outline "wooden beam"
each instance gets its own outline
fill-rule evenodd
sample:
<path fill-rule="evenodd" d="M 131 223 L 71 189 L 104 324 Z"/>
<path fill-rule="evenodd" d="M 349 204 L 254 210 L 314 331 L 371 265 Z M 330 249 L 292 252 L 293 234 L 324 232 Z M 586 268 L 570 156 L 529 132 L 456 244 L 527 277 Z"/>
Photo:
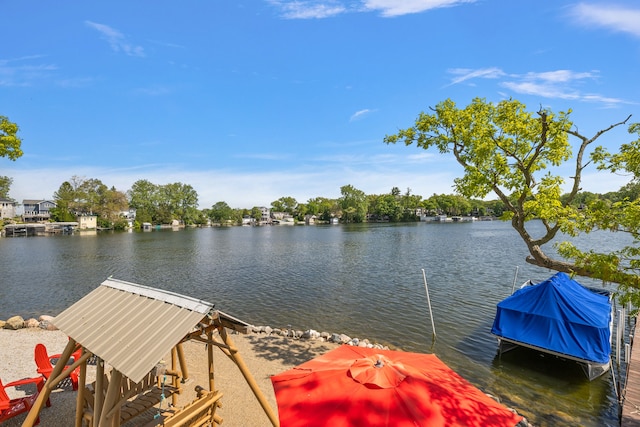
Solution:
<path fill-rule="evenodd" d="M 23 424 L 23 427 L 32 427 L 38 418 L 43 406 L 49 398 L 50 394 L 54 387 L 54 384 L 50 381 L 46 381 L 43 388 L 40 392 L 33 406 L 29 412 Z M 56 378 L 60 375 L 76 347 L 76 343 L 71 337 L 54 368 L 50 377 Z"/>
<path fill-rule="evenodd" d="M 228 335 L 225 328 L 219 328 L 220 334 L 224 342 L 228 345 L 231 358 L 241 371 L 251 389 L 274 427 L 279 427 L 279 422 L 278 418 L 266 399 L 246 365 L 230 337 Z"/>

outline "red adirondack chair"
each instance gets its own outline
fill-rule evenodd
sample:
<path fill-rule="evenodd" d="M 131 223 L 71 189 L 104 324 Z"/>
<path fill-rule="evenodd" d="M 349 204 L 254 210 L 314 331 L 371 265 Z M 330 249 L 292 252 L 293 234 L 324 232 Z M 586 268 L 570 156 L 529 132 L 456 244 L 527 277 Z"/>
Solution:
<path fill-rule="evenodd" d="M 44 380 L 41 376 L 36 378 L 29 378 L 11 382 L 3 386 L 1 379 L 0 382 L 0 424 L 13 417 L 29 411 L 33 405 L 44 385 Z M 10 399 L 6 392 L 6 388 L 26 385 L 35 383 L 37 390 L 34 394 L 13 399 Z M 46 403 L 47 407 L 51 406 L 49 398 Z M 36 420 L 35 424 L 39 424 L 39 416 Z"/>
<path fill-rule="evenodd" d="M 53 370 L 53 365 L 51 361 L 60 358 L 60 354 L 49 355 L 44 344 L 38 343 L 35 348 L 34 353 L 34 357 L 38 373 L 42 374 L 46 381 L 48 380 Z M 72 384 L 73 390 L 78 390 L 78 379 L 80 368 L 78 367 L 72 371 L 69 376 Z M 78 350 L 72 355 L 75 361 L 80 357 L 82 350 Z"/>

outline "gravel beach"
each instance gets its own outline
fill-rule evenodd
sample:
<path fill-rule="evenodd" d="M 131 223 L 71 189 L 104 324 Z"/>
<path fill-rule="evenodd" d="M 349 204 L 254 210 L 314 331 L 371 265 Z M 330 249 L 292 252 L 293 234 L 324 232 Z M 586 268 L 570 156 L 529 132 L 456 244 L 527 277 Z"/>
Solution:
<path fill-rule="evenodd" d="M 336 347 L 335 343 L 307 340 L 296 340 L 280 336 L 268 336 L 264 334 L 232 334 L 231 337 L 244 361 L 273 409 L 277 414 L 277 408 L 270 377 L 324 353 Z M 216 348 L 214 352 L 215 387 L 223 393 L 222 406 L 217 412 L 223 419 L 223 425 L 229 427 L 258 427 L 271 425 L 268 419 L 240 371 L 230 359 Z M 49 331 L 38 328 L 27 328 L 16 330 L 0 329 L 0 377 L 5 384 L 19 379 L 38 376 L 33 358 L 34 348 L 37 343 L 44 343 L 50 354 L 62 352 L 68 340 L 66 335 L 60 331 Z M 55 390 L 51 395 L 52 407 L 42 409 L 40 418 L 42 427 L 74 426 L 76 392 L 69 385 Z M 184 386 L 185 393 L 180 396 L 179 407 L 193 399 L 195 386 L 200 385 L 207 388 L 206 349 L 203 343 L 189 342 L 184 345 L 190 378 Z M 26 416 L 23 414 L 3 423 L 2 427 L 16 427 L 21 425 Z M 8 394 L 12 398 L 24 395 L 24 391 L 8 388 Z M 88 374 L 88 381 L 95 379 L 95 370 L 89 365 Z"/>

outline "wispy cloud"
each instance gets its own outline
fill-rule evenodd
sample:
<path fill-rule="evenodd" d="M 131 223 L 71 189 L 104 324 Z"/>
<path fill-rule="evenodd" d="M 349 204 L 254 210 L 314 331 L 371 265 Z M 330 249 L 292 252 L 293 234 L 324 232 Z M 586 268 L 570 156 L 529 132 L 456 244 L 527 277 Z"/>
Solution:
<path fill-rule="evenodd" d="M 297 1 L 275 0 L 265 0 L 270 4 L 280 10 L 283 17 L 287 19 L 319 19 L 328 18 L 346 13 L 360 13 L 379 12 L 382 17 L 393 17 L 424 12 L 429 10 L 476 2 L 478 0 L 364 0 L 355 2 L 344 0 L 309 0 Z"/>
<path fill-rule="evenodd" d="M 458 84 L 469 80 L 478 78 L 491 79 L 496 79 L 505 76 L 505 73 L 500 69 L 496 67 L 490 67 L 492 68 L 476 69 L 477 70 L 461 68 L 453 69 L 447 71 L 455 76 L 451 81 L 450 85 Z"/>
<path fill-rule="evenodd" d="M 626 8 L 605 3 L 599 4 L 580 3 L 570 8 L 570 15 L 575 19 L 577 23 L 589 27 L 597 27 L 606 28 L 618 32 L 628 33 L 636 37 L 640 37 L 640 9 Z"/>
<path fill-rule="evenodd" d="M 392 17 L 423 12 L 434 9 L 457 6 L 462 4 L 475 2 L 477 0 L 389 0 L 365 0 L 364 5 L 367 10 L 380 11 L 382 16 L 387 17 Z"/>
<path fill-rule="evenodd" d="M 57 65 L 44 63 L 34 64 L 33 61 L 42 58 L 42 55 L 31 55 L 13 59 L 0 59 L 0 86 L 31 86 L 36 81 L 50 76 L 54 71 L 58 69 Z"/>
<path fill-rule="evenodd" d="M 599 71 L 578 72 L 570 70 L 557 70 L 541 72 L 530 72 L 523 74 L 512 74 L 495 67 L 476 70 L 459 68 L 448 70 L 453 75 L 450 85 L 464 83 L 472 85 L 474 80 L 481 79 L 489 79 L 498 80 L 498 85 L 511 91 L 520 94 L 541 96 L 545 98 L 556 99 L 575 100 L 585 102 L 599 103 L 606 107 L 613 107 L 623 104 L 634 104 L 622 99 L 591 93 L 585 93 L 579 89 L 586 80 L 596 80 L 600 78 Z"/>
<path fill-rule="evenodd" d="M 346 12 L 347 8 L 340 2 L 328 0 L 329 1 L 314 1 L 316 0 L 300 1 L 267 0 L 268 3 L 281 10 L 282 16 L 287 19 L 322 19 L 338 15 Z"/>
<path fill-rule="evenodd" d="M 371 113 L 376 110 L 364 109 L 356 112 L 351 116 L 349 120 L 350 122 L 358 120 L 363 118 Z"/>
<path fill-rule="evenodd" d="M 90 21 L 85 21 L 85 23 L 88 27 L 92 28 L 100 33 L 103 39 L 107 41 L 113 51 L 118 52 L 122 52 L 129 56 L 144 57 L 145 55 L 143 47 L 135 45 L 127 41 L 126 37 L 120 32 L 110 26 Z"/>

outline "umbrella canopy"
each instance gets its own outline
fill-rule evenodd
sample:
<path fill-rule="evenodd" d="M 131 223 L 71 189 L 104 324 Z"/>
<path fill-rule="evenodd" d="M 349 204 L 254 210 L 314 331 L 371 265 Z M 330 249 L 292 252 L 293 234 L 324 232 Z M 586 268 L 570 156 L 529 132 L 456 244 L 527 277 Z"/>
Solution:
<path fill-rule="evenodd" d="M 395 426 L 476 426 L 481 427 L 514 426 L 523 418 L 501 405 L 454 372 L 434 355 L 396 351 L 371 349 L 343 345 L 325 354 L 282 373 L 271 377 L 277 402 L 281 427 L 310 426 Z"/>

